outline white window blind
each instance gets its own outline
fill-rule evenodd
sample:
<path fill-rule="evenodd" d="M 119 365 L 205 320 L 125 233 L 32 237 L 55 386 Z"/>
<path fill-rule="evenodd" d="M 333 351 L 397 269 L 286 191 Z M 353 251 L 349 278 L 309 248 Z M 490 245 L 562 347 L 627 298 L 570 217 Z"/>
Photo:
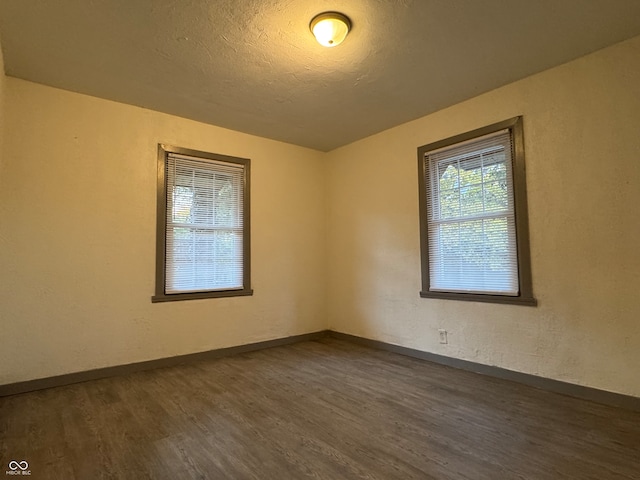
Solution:
<path fill-rule="evenodd" d="M 166 161 L 167 197 L 166 240 L 165 249 L 166 261 L 165 294 L 237 289 L 243 289 L 243 179 L 244 165 L 169 153 Z"/>
<path fill-rule="evenodd" d="M 498 132 L 437 150 L 427 152 L 424 159 L 427 185 L 427 218 L 430 291 L 489 294 L 515 296 L 519 295 L 518 266 L 512 172 L 512 143 L 510 129 Z"/>

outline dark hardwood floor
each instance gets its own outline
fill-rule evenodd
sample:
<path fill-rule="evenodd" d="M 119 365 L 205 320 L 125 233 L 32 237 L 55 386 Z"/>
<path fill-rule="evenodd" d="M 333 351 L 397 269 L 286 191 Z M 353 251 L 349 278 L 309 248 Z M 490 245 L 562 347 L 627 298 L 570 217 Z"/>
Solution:
<path fill-rule="evenodd" d="M 415 359 L 328 338 L 219 359 L 0 398 L 0 476 L 11 461 L 27 460 L 32 478 L 81 479 L 193 479 L 401 479 L 535 479 L 640 479 L 640 413 L 609 407 Z"/>

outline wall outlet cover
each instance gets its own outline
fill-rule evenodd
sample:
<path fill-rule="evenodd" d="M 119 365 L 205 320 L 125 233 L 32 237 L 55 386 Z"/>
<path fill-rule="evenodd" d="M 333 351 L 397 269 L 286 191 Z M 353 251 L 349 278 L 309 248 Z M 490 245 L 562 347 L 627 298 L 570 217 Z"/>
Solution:
<path fill-rule="evenodd" d="M 447 344 L 448 342 L 447 335 L 447 331 L 443 329 L 439 329 L 438 331 L 439 335 L 439 343 L 442 344 Z"/>

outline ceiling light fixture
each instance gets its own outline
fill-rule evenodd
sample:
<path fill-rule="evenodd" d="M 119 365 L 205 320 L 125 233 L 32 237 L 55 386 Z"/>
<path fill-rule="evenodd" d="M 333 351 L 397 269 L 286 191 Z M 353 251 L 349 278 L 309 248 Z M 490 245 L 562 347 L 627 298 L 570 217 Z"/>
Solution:
<path fill-rule="evenodd" d="M 318 15 L 313 18 L 310 24 L 310 29 L 318 42 L 325 47 L 333 47 L 338 45 L 343 42 L 351 27 L 351 23 L 348 17 L 338 12 L 326 12 Z"/>

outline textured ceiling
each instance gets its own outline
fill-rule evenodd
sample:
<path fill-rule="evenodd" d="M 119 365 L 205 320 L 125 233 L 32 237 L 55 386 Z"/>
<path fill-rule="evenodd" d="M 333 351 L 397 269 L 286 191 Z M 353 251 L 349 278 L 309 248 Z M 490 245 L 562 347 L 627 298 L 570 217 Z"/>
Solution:
<path fill-rule="evenodd" d="M 326 151 L 430 113 L 505 84 L 640 34 L 640 0 L 187 0 L 0 0 L 0 37 L 7 74 L 35 82 L 157 110 L 245 132 Z M 354 28 L 343 44 L 329 50 L 318 45 L 307 28 L 313 15 L 328 10 L 339 10 L 351 18 Z"/>

